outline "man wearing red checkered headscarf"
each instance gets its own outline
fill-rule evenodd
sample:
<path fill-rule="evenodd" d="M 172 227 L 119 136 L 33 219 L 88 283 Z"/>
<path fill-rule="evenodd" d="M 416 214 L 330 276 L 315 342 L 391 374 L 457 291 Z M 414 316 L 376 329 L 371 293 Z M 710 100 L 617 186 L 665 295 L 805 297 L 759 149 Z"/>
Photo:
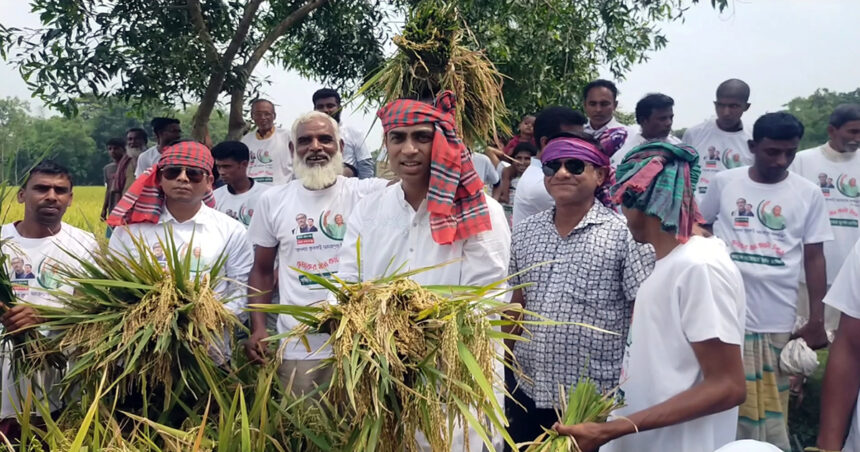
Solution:
<path fill-rule="evenodd" d="M 510 233 L 503 209 L 494 199 L 484 196 L 481 181 L 476 174 L 469 153 L 457 135 L 453 109 L 455 104 L 453 94 L 445 91 L 432 105 L 412 100 L 397 100 L 386 105 L 379 112 L 385 134 L 384 141 L 391 168 L 401 180 L 377 194 L 363 198 L 353 210 L 347 221 L 346 233 L 338 256 L 339 268 L 337 276 L 345 280 L 373 279 L 399 271 L 406 271 L 429 267 L 433 269 L 410 276 L 421 285 L 462 285 L 485 286 L 506 279 L 509 262 Z M 466 451 L 466 440 L 471 451 L 482 450 L 483 443 L 478 433 L 460 427 L 451 435 L 452 451 Z M 430 450 L 425 438 L 417 437 L 421 450 Z M 501 376 L 501 367 L 495 370 Z"/>
<path fill-rule="evenodd" d="M 109 243 L 111 249 L 131 254 L 139 254 L 135 241 L 142 241 L 153 253 L 142 258 L 156 258 L 165 265 L 171 250 L 165 248 L 173 246 L 181 258 L 188 256 L 192 273 L 207 273 L 222 254 L 226 259 L 222 271 L 227 277 L 215 289 L 221 299 L 231 299 L 225 306 L 241 318 L 246 315 L 241 309 L 246 305 L 245 284 L 253 262 L 253 253 L 244 225 L 223 213 L 215 211 L 211 187 L 213 182 L 212 169 L 214 161 L 208 148 L 198 142 L 184 141 L 165 148 L 158 162 L 138 177 L 117 205 L 108 220 L 108 224 L 116 226 Z"/>

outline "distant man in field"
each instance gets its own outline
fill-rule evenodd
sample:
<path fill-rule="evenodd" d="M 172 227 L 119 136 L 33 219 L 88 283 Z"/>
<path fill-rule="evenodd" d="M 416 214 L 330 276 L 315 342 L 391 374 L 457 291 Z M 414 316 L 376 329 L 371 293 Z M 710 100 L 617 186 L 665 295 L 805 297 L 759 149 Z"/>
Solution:
<path fill-rule="evenodd" d="M 583 101 L 583 107 L 588 120 L 584 128 L 584 132 L 596 138 L 606 131 L 612 129 L 623 128 L 627 130 L 628 126 L 618 122 L 614 115 L 618 105 L 617 97 L 619 92 L 615 84 L 608 80 L 598 79 L 589 83 L 584 87 L 582 95 Z"/>
<path fill-rule="evenodd" d="M 135 177 L 139 177 L 146 170 L 150 168 L 158 162 L 164 149 L 172 143 L 181 138 L 181 130 L 180 121 L 174 118 L 160 117 L 156 117 L 151 121 L 151 125 L 155 134 L 157 142 L 156 145 L 146 150 L 138 159 L 137 167 L 135 173 Z"/>
<path fill-rule="evenodd" d="M 138 159 L 145 149 L 148 141 L 148 136 L 145 130 L 141 128 L 130 128 L 126 134 L 125 154 L 117 164 L 117 169 L 115 178 L 111 190 L 111 202 L 115 205 L 128 189 L 135 180 L 135 173 L 137 166 Z"/>
<path fill-rule="evenodd" d="M 112 189 L 114 185 L 117 174 L 117 170 L 119 163 L 125 155 L 125 144 L 121 138 L 111 138 L 106 144 L 107 151 L 111 160 L 103 169 L 103 176 L 106 189 L 100 216 L 101 221 L 105 221 L 108 215 L 115 205 L 119 198 L 112 196 Z M 107 236 L 109 237 L 111 232 L 111 228 L 107 228 Z"/>
<path fill-rule="evenodd" d="M 214 191 L 217 210 L 239 221 L 247 228 L 250 224 L 252 217 L 256 211 L 256 207 L 260 197 L 269 187 L 248 177 L 247 170 L 249 163 L 249 149 L 244 143 L 237 141 L 224 141 L 215 146 L 211 151 L 219 174 L 225 184 Z"/>
<path fill-rule="evenodd" d="M 312 97 L 314 110 L 328 114 L 338 123 L 341 136 L 344 142 L 343 153 L 343 159 L 345 163 L 354 166 L 357 170 L 357 177 L 361 179 L 373 177 L 375 173 L 375 165 L 371 153 L 365 144 L 366 134 L 357 129 L 344 124 L 341 119 L 342 112 L 341 97 L 336 90 L 325 88 L 316 91 Z"/>
<path fill-rule="evenodd" d="M 71 293 L 71 287 L 65 284 L 48 284 L 43 277 L 52 270 L 46 263 L 51 261 L 73 266 L 79 264 L 72 255 L 84 258 L 97 247 L 93 234 L 74 227 L 62 221 L 67 208 L 71 205 L 73 183 L 69 170 L 50 160 L 45 160 L 34 166 L 16 195 L 18 202 L 24 204 L 24 216 L 22 220 L 3 225 L 0 234 L 7 242 L 2 251 L 11 256 L 12 263 L 16 270 L 13 277 L 15 300 L 0 300 L 9 307 L 0 318 L 3 328 L 3 334 L 17 335 L 37 327 L 43 320 L 31 305 L 41 305 L 58 306 L 56 297 L 47 291 L 57 289 Z M 18 397 L 27 395 L 33 380 L 39 383 L 31 388 L 42 403 L 48 401 L 52 412 L 61 408 L 59 394 L 52 386 L 59 381 L 59 376 L 49 371 L 41 372 L 30 380 L 17 380 L 12 370 L 10 341 L 2 341 L 2 354 L 0 374 L 0 431 L 13 443 L 21 434 L 16 414 L 22 411 L 22 402 Z M 37 413 L 31 413 L 31 424 L 38 425 Z M 17 270 L 18 265 L 22 266 L 21 275 Z M 35 268 L 29 263 L 36 263 Z"/>
<path fill-rule="evenodd" d="M 257 129 L 244 136 L 241 141 L 248 147 L 250 162 L 248 168 L 248 177 L 253 178 L 255 182 L 267 185 L 281 185 L 291 181 L 293 176 L 292 159 L 289 149 L 290 136 L 288 130 L 275 126 L 276 113 L 274 104 L 270 101 L 265 99 L 257 99 L 251 102 L 251 117 Z"/>
<path fill-rule="evenodd" d="M 741 117 L 749 108 L 750 88 L 744 81 L 736 79 L 730 79 L 721 83 L 716 90 L 716 98 L 714 105 L 717 117 L 687 129 L 683 136 L 682 141 L 696 149 L 700 156 L 702 174 L 697 187 L 696 197 L 699 202 L 704 196 L 713 177 L 719 172 L 735 167 L 735 156 L 742 166 L 752 165 L 752 157 L 747 144 L 751 137 L 749 131 L 744 129 Z"/>
<path fill-rule="evenodd" d="M 612 166 L 616 167 L 629 151 L 638 146 L 647 143 L 661 141 L 679 145 L 680 140 L 671 134 L 674 115 L 673 109 L 674 100 L 665 94 L 653 93 L 645 96 L 637 103 L 635 111 L 636 120 L 640 127 L 640 132 L 627 138 L 622 148 L 612 155 Z"/>

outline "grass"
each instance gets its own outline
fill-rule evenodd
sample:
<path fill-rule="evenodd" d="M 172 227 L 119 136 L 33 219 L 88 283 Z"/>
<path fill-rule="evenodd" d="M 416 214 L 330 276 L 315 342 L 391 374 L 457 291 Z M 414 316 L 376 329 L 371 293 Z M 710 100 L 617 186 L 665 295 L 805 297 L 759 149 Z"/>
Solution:
<path fill-rule="evenodd" d="M 804 399 L 799 406 L 793 396 L 790 403 L 789 420 L 789 431 L 793 452 L 800 452 L 806 447 L 815 446 L 819 427 L 819 422 L 821 394 L 824 373 L 828 357 L 828 350 L 818 350 L 818 357 L 820 364 L 818 370 L 810 377 L 804 385 Z"/>
<path fill-rule="evenodd" d="M 93 233 L 97 235 L 104 234 L 105 225 L 101 222 L 99 217 L 104 197 L 105 187 L 101 186 L 76 186 L 73 190 L 74 194 L 72 204 L 65 213 L 63 221 L 71 225 Z M 2 212 L 2 222 L 6 223 L 22 220 L 24 215 L 24 205 L 17 202 L 16 196 L 17 190 L 12 189 L 6 199 L 0 200 L 0 212 Z"/>

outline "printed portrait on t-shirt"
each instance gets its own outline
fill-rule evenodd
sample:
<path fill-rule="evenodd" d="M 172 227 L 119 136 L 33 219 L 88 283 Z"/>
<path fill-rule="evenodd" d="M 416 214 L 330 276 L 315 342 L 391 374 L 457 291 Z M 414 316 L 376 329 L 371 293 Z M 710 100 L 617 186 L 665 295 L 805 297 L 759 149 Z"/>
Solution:
<path fill-rule="evenodd" d="M 330 209 L 321 214 L 320 222 L 323 234 L 334 240 L 342 241 L 346 231 L 346 224 L 343 215 L 339 213 L 333 213 Z"/>
<path fill-rule="evenodd" d="M 836 187 L 841 194 L 847 197 L 851 198 L 855 198 L 860 197 L 860 187 L 858 187 L 858 183 L 857 179 L 846 174 L 841 174 L 837 180 Z"/>
<path fill-rule="evenodd" d="M 822 172 L 818 176 L 818 183 L 821 188 L 826 189 L 830 189 L 835 188 L 833 183 L 833 179 L 828 176 L 827 174 Z"/>
<path fill-rule="evenodd" d="M 191 255 L 188 257 L 189 261 L 189 268 L 191 272 L 200 273 L 204 273 L 209 271 L 211 266 L 207 259 L 203 254 L 201 246 L 195 246 L 190 251 Z M 187 243 L 181 246 L 179 250 L 179 257 L 184 260 L 187 255 L 189 247 Z"/>
<path fill-rule="evenodd" d="M 782 206 L 778 204 L 771 206 L 771 201 L 766 200 L 761 202 L 757 210 L 759 221 L 766 227 L 771 230 L 780 231 L 786 228 L 785 218 L 782 214 Z"/>
<path fill-rule="evenodd" d="M 257 157 L 257 161 L 261 164 L 267 164 L 272 162 L 270 151 L 266 149 L 259 149 Z"/>
<path fill-rule="evenodd" d="M 24 261 L 23 257 L 15 256 L 10 259 L 11 271 L 10 271 L 12 279 L 35 279 L 36 277 L 33 272 L 33 268 L 31 264 Z"/>
<path fill-rule="evenodd" d="M 60 285 L 60 281 L 58 271 L 58 262 L 47 256 L 39 265 L 37 270 L 38 272 L 38 281 L 41 286 L 46 289 L 57 289 Z"/>
<path fill-rule="evenodd" d="M 736 202 L 736 209 L 731 212 L 732 217 L 753 217 L 755 216 L 752 208 L 753 206 L 747 202 L 746 198 L 738 198 Z"/>
<path fill-rule="evenodd" d="M 716 161 L 720 160 L 720 152 L 714 146 L 710 146 L 708 149 L 708 157 L 707 159 L 711 161 Z"/>
<path fill-rule="evenodd" d="M 297 228 L 293 229 L 292 232 L 293 234 L 300 233 L 308 233 L 317 232 L 318 230 L 314 225 L 313 219 L 308 217 L 309 216 L 303 213 L 299 213 L 296 217 Z"/>
<path fill-rule="evenodd" d="M 740 153 L 731 149 L 726 149 L 723 153 L 722 157 L 722 161 L 723 165 L 726 169 L 731 169 L 747 165 L 749 165 L 749 162 L 744 162 Z"/>

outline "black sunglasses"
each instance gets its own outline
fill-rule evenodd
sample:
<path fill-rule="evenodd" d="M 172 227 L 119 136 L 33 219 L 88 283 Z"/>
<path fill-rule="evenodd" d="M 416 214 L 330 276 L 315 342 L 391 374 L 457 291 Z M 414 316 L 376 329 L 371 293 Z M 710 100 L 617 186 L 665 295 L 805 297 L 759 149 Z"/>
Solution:
<path fill-rule="evenodd" d="M 187 178 L 193 183 L 198 183 L 202 181 L 207 173 L 205 170 L 198 168 L 193 168 L 178 166 L 168 166 L 161 169 L 161 173 L 164 178 L 168 180 L 175 180 L 184 172 Z"/>
<path fill-rule="evenodd" d="M 584 172 L 586 164 L 583 160 L 573 159 L 562 160 L 558 159 L 543 163 L 542 169 L 545 176 L 550 177 L 554 176 L 561 168 L 563 164 L 567 172 L 573 175 L 579 175 Z"/>

